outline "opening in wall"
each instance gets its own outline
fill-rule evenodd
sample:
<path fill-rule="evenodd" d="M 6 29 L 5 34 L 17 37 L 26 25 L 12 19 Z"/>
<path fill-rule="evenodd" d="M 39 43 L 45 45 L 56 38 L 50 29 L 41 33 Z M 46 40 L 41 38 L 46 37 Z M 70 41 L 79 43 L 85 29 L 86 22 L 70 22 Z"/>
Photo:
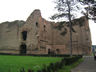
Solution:
<path fill-rule="evenodd" d="M 48 55 L 54 55 L 55 54 L 53 50 L 52 52 L 51 49 L 48 49 Z"/>
<path fill-rule="evenodd" d="M 51 50 L 49 48 L 48 50 L 48 54 L 51 54 Z"/>
<path fill-rule="evenodd" d="M 28 39 L 27 38 L 27 31 L 23 31 L 22 34 L 23 41 L 24 40 Z"/>
<path fill-rule="evenodd" d="M 27 48 L 26 44 L 21 44 L 20 47 L 20 54 L 24 55 L 25 53 L 26 55 L 26 48 Z"/>
<path fill-rule="evenodd" d="M 36 26 L 38 27 L 38 22 L 36 22 Z"/>

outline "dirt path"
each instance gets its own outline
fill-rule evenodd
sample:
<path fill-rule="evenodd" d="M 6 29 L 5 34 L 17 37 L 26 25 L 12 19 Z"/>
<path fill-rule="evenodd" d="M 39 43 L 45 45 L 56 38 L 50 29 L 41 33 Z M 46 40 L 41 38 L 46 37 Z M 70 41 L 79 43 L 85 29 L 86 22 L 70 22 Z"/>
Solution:
<path fill-rule="evenodd" d="M 76 67 L 77 68 L 72 69 L 72 71 L 70 72 L 96 72 L 96 59 L 95 61 L 93 56 L 85 56 L 84 58 L 84 62 L 83 62 Z"/>

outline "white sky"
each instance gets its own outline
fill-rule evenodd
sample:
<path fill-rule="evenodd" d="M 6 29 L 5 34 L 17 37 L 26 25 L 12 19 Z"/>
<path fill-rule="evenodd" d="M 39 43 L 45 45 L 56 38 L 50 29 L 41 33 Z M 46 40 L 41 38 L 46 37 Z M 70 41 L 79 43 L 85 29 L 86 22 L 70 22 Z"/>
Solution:
<path fill-rule="evenodd" d="M 54 0 L 0 0 L 0 23 L 3 22 L 7 21 L 22 20 L 26 20 L 31 13 L 32 13 L 34 9 L 40 9 L 42 14 L 43 18 L 48 19 L 50 15 L 53 15 L 55 11 L 54 10 L 54 6 L 55 6 L 53 2 L 52 1 Z M 91 34 L 92 40 L 92 44 L 95 45 L 96 45 L 96 35 L 95 37 L 96 33 L 95 28 L 96 28 L 96 24 L 93 24 L 95 23 L 91 21 L 89 22 L 90 24 Z"/>
<path fill-rule="evenodd" d="M 43 15 L 44 18 L 45 16 L 45 18 L 51 14 L 53 9 L 54 9 L 53 5 L 52 0 L 0 0 L 0 22 L 6 21 L 21 20 L 26 20 L 27 17 L 31 14 L 34 9 L 40 9 Z"/>

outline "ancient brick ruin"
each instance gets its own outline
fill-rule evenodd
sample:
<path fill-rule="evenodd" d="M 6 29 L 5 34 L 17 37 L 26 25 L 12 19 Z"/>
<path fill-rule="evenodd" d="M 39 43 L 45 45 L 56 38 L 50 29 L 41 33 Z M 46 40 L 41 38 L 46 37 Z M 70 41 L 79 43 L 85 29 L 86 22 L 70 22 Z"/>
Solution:
<path fill-rule="evenodd" d="M 20 26 L 13 24 L 9 29 L 8 26 L 10 25 L 6 24 L 1 24 L 0 27 L 0 53 L 4 53 L 17 54 L 58 54 L 62 55 L 65 54 L 70 54 L 70 39 L 69 26 L 68 22 L 56 22 L 58 23 L 48 21 L 42 18 L 40 10 L 36 10 L 28 17 L 27 21 L 22 25 Z M 76 19 L 72 21 L 73 25 L 72 32 L 72 53 L 75 54 L 90 54 L 91 52 L 91 38 L 89 26 L 88 21 L 86 17 L 81 17 L 80 19 Z"/>

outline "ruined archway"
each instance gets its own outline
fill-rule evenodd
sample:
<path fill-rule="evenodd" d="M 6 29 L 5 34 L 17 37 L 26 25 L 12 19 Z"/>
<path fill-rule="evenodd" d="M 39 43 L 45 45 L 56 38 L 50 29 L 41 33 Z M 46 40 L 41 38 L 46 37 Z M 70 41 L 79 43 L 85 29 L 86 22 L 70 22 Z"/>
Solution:
<path fill-rule="evenodd" d="M 22 39 L 25 40 L 27 39 L 27 31 L 23 31 L 22 34 Z"/>
<path fill-rule="evenodd" d="M 25 53 L 26 55 L 26 48 L 27 48 L 26 44 L 21 44 L 20 47 L 20 54 L 24 55 Z"/>

